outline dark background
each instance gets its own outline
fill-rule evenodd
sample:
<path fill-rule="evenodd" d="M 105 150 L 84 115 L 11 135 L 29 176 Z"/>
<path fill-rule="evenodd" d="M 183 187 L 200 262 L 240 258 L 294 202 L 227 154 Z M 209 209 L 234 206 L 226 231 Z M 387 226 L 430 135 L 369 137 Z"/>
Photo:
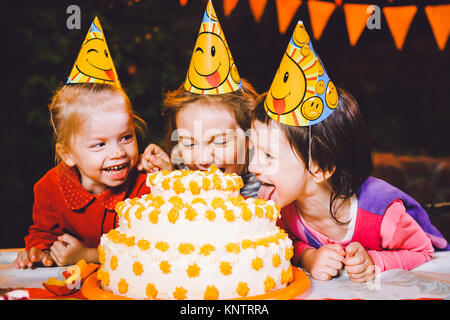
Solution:
<path fill-rule="evenodd" d="M 160 142 L 165 129 L 160 113 L 162 92 L 175 89 L 184 80 L 205 8 L 206 0 L 190 0 L 184 8 L 177 0 L 136 0 L 98 1 L 10 1 L 1 7 L 2 53 L 2 113 L 1 120 L 2 140 L 0 185 L 2 189 L 0 233 L 0 248 L 24 246 L 23 239 L 32 221 L 33 185 L 55 164 L 51 128 L 48 123 L 48 104 L 55 90 L 65 82 L 92 21 L 95 16 L 99 18 L 122 85 L 128 93 L 136 111 L 148 122 L 150 134 L 148 142 Z M 446 3 L 442 1 L 396 1 L 392 4 L 380 0 L 363 2 L 381 6 L 414 4 L 419 7 L 411 26 L 402 51 L 397 50 L 383 14 L 380 30 L 364 30 L 355 48 L 349 45 L 343 9 L 338 7 L 331 17 L 319 41 L 313 41 L 329 75 L 337 86 L 344 87 L 356 97 L 373 139 L 376 166 L 374 174 L 402 188 L 424 204 L 450 201 L 450 151 L 448 139 L 450 84 L 450 58 L 447 44 L 445 51 L 439 51 L 424 11 L 424 5 Z M 275 1 L 268 0 L 261 23 L 255 22 L 247 0 L 240 0 L 230 17 L 224 17 L 222 0 L 214 0 L 214 6 L 241 77 L 248 79 L 260 93 L 268 89 L 298 19 L 302 19 L 312 37 L 306 0 L 301 5 L 285 34 L 279 34 Z M 75 3 L 81 8 L 81 30 L 70 30 L 66 27 L 67 7 Z M 442 208 L 430 210 L 434 222 L 449 238 L 449 214 Z"/>

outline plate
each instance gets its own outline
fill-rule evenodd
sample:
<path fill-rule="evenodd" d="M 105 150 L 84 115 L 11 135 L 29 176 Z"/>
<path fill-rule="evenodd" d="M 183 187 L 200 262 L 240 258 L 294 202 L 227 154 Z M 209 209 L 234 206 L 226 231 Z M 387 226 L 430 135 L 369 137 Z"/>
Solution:
<path fill-rule="evenodd" d="M 298 268 L 293 267 L 293 280 L 289 285 L 282 289 L 276 290 L 265 294 L 235 299 L 238 300 L 267 300 L 271 299 L 276 300 L 287 300 L 292 299 L 302 294 L 308 290 L 311 284 L 309 279 L 305 272 Z M 97 278 L 97 271 L 88 277 L 84 282 L 81 289 L 82 294 L 87 298 L 91 300 L 134 300 L 131 298 L 114 294 L 101 288 L 100 282 Z"/>

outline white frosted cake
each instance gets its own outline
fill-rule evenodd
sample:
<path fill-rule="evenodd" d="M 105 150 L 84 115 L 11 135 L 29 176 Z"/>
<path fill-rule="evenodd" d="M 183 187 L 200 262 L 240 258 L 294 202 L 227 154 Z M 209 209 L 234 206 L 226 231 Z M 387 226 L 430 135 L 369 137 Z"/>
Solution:
<path fill-rule="evenodd" d="M 102 236 L 99 248 L 100 269 L 97 274 L 103 288 L 116 294 L 138 299 L 228 299 L 255 296 L 286 287 L 293 277 L 290 261 L 293 254 L 292 242 L 284 231 L 275 225 L 279 214 L 279 207 L 272 201 L 250 198 L 245 200 L 238 192 L 243 185 L 242 180 L 237 174 L 225 174 L 213 166 L 207 171 L 162 171 L 147 175 L 147 183 L 153 193 L 138 198 L 128 199 L 117 204 L 116 211 L 120 217 L 119 227 Z"/>

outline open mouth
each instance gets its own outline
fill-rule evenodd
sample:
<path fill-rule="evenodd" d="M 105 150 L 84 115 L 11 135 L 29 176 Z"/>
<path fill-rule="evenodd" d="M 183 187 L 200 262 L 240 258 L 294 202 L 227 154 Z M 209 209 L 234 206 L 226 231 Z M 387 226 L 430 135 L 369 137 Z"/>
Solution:
<path fill-rule="evenodd" d="M 114 72 L 112 68 L 108 69 L 103 69 L 93 64 L 87 59 L 85 60 L 94 68 L 102 71 L 105 72 L 106 76 L 111 80 L 108 81 L 115 81 L 115 77 Z"/>
<path fill-rule="evenodd" d="M 128 162 L 123 164 L 107 167 L 102 169 L 109 177 L 113 179 L 118 180 L 125 178 L 127 176 L 128 172 L 129 163 Z"/>
<path fill-rule="evenodd" d="M 258 193 L 257 197 L 261 199 L 268 200 L 270 200 L 272 196 L 275 191 L 275 186 L 271 184 L 265 183 L 263 182 L 258 192 Z"/>
<path fill-rule="evenodd" d="M 194 68 L 198 75 L 199 74 L 201 76 L 205 77 L 205 78 L 209 85 L 210 85 L 213 87 L 218 87 L 220 84 L 220 75 L 218 71 L 221 65 L 221 62 L 214 72 L 207 74 L 206 75 L 199 72 L 197 70 L 195 67 L 195 63 L 194 66 Z"/>
<path fill-rule="evenodd" d="M 272 94 L 271 94 L 273 101 L 273 105 L 276 113 L 279 114 L 283 114 L 285 110 L 286 107 L 285 100 L 286 97 L 289 96 L 290 93 L 289 92 L 286 96 L 280 99 L 275 98 Z"/>

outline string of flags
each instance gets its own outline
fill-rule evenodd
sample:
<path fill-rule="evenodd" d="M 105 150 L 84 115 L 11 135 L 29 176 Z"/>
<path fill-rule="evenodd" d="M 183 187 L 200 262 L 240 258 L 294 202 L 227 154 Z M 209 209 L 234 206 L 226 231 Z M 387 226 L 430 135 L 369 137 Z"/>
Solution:
<path fill-rule="evenodd" d="M 347 30 L 350 44 L 354 46 L 358 41 L 376 7 L 371 4 L 342 3 L 342 0 L 327 1 L 315 0 L 275 0 L 278 22 L 279 32 L 283 34 L 286 32 L 299 7 L 305 2 L 307 2 L 313 36 L 316 40 L 320 39 L 327 24 L 330 18 L 336 9 L 340 8 L 344 11 Z M 401 51 L 410 27 L 418 9 L 416 5 L 405 5 L 403 6 L 385 6 L 380 10 L 383 13 L 397 49 Z M 450 4 L 442 4 L 440 5 L 428 5 L 423 8 L 431 27 L 433 35 L 439 49 L 444 51 L 450 31 Z M 248 0 L 250 8 L 256 23 L 260 21 L 266 6 L 268 0 Z M 223 10 L 226 17 L 230 16 L 240 0 L 223 0 Z M 188 0 L 178 0 L 182 6 L 187 4 Z"/>

